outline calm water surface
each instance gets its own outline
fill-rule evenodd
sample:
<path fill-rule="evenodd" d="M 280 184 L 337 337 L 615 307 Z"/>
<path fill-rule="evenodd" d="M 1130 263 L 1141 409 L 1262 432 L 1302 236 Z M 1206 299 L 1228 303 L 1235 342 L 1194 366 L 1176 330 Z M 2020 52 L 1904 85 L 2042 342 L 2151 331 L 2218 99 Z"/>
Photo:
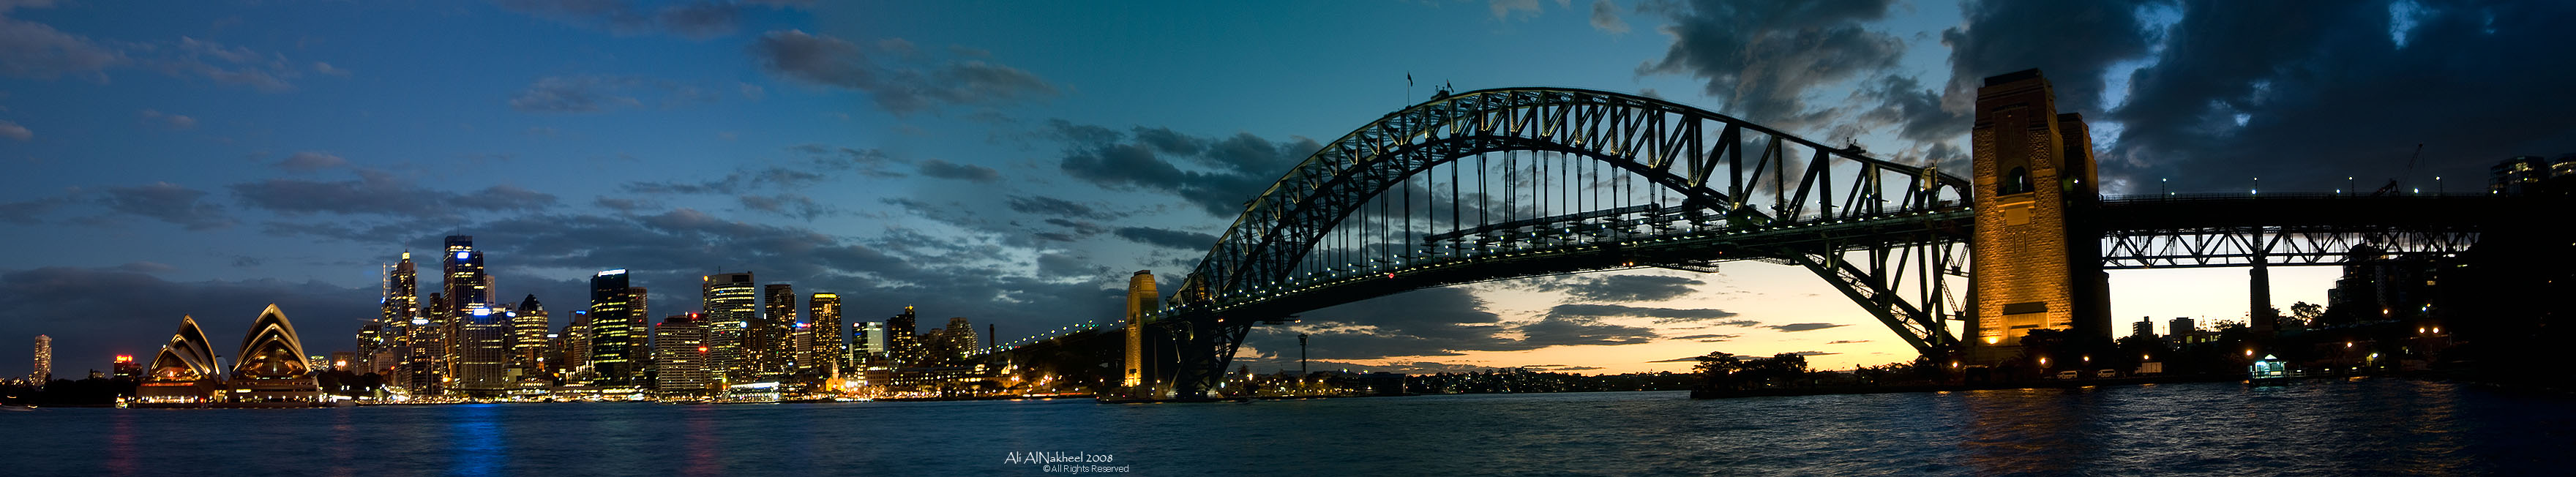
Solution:
<path fill-rule="evenodd" d="M 2213 383 L 2081 389 L 1821 396 L 1694 401 L 1672 392 L 1438 396 L 1215 404 L 1099 405 L 1088 401 L 804 404 L 703 406 L 583 403 L 274 410 L 175 410 L 49 409 L 0 413 L 0 470 L 7 475 L 890 475 L 1068 475 L 1034 463 L 1008 463 L 1012 453 L 1102 454 L 1134 475 L 2066 475 L 2566 475 L 2576 451 L 2576 399 L 2497 392 L 2439 383 L 2376 379 L 2263 388 Z"/>

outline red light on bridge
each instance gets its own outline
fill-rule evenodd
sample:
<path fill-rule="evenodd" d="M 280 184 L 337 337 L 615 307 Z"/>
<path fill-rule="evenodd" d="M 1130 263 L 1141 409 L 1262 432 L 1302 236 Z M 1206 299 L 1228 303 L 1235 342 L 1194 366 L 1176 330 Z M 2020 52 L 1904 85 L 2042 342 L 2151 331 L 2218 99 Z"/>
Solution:
<path fill-rule="evenodd" d="M 114 362 L 119 363 L 129 363 L 134 361 L 132 355 L 115 355 Z"/>

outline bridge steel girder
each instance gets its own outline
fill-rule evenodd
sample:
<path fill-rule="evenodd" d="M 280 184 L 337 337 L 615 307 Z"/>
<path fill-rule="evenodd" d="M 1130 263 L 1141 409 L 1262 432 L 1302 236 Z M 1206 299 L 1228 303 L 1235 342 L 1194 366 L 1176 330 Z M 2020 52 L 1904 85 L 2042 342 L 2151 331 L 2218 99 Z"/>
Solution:
<path fill-rule="evenodd" d="M 1875 159 L 1857 148 L 1833 148 L 1735 118 L 1657 99 L 1591 90 L 1538 88 L 1482 90 L 1441 97 L 1388 115 L 1324 146 L 1254 199 L 1188 277 L 1158 319 L 1191 321 L 1195 328 L 1222 331 L 1316 307 L 1312 302 L 1285 305 L 1277 290 L 1294 284 L 1291 275 L 1322 238 L 1372 199 L 1415 174 L 1459 158 L 1500 151 L 1546 151 L 1589 158 L 1643 178 L 1686 199 L 1682 206 L 1692 218 L 1718 217 L 1720 228 L 1738 229 L 1896 220 L 1904 213 L 1963 212 L 1969 181 L 1936 170 Z M 1748 253 L 1767 254 L 1783 263 L 1804 263 L 1929 355 L 1943 354 L 1954 340 L 1941 323 L 1950 307 L 1938 276 L 1962 268 L 1948 253 L 1870 244 L 1860 239 L 1802 248 L 1779 244 L 1739 247 Z M 1899 292 L 1908 273 L 1927 287 L 1910 296 Z M 1226 359 L 1216 359 L 1217 371 L 1192 376 L 1202 380 L 1219 376 Z M 1864 257 L 1858 266 L 1840 256 L 1856 249 Z M 1239 345 L 1240 333 L 1206 333 L 1212 336 L 1234 335 L 1224 349 Z M 1965 236 L 1931 239 L 1933 243 L 1954 243 Z M 1213 382 L 1188 383 L 1204 390 Z"/>
<path fill-rule="evenodd" d="M 2481 234 L 2531 226 L 2532 219 L 2563 208 L 2563 200 L 2507 196 L 2363 196 L 2314 194 L 2105 197 L 2098 214 L 2102 230 L 2103 269 L 2179 268 L 2249 266 L 2259 261 L 2267 265 L 2332 265 L 2342 263 L 2356 246 L 2370 246 L 2387 255 L 2460 253 L 2475 245 Z"/>

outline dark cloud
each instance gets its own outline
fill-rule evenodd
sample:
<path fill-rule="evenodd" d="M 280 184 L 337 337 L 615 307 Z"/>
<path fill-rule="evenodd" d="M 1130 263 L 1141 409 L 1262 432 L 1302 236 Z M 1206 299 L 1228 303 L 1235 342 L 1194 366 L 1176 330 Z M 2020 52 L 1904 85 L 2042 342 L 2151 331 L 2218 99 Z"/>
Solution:
<path fill-rule="evenodd" d="M 1825 344 L 1848 344 L 1865 343 L 1871 340 L 1837 340 L 1828 342 Z"/>
<path fill-rule="evenodd" d="M 332 168 L 343 167 L 348 164 L 347 159 L 324 152 L 307 151 L 295 153 L 273 165 L 284 170 L 296 172 L 313 172 Z"/>
<path fill-rule="evenodd" d="M 1073 177 L 1113 190 L 1146 190 L 1167 193 L 1190 200 L 1212 216 L 1229 217 L 1240 214 L 1246 202 L 1267 188 L 1283 172 L 1323 146 L 1304 138 L 1276 143 L 1245 132 L 1219 138 L 1187 136 L 1164 129 L 1137 128 L 1132 135 L 1096 126 L 1074 124 L 1060 119 L 1050 121 L 1047 135 L 1065 141 L 1067 149 L 1058 167 Z M 1184 169 L 1179 164 L 1190 164 L 1192 169 Z"/>
<path fill-rule="evenodd" d="M 1137 243 L 1159 247 L 1186 250 L 1204 250 L 1214 245 L 1219 238 L 1210 234 L 1146 227 L 1122 227 L 1113 231 L 1117 236 Z"/>
<path fill-rule="evenodd" d="M 1964 119 L 1972 113 L 1969 107 L 1983 78 L 2031 68 L 2043 69 L 2051 80 L 2060 112 L 2079 112 L 2091 117 L 2102 111 L 2099 106 L 2106 92 L 2102 77 L 2117 63 L 2142 57 L 2150 51 L 2154 33 L 2140 16 L 2143 9 L 2152 5 L 2170 5 L 2165 1 L 2114 0 L 2041 2 L 1975 1 L 1962 3 L 1963 26 L 1943 30 L 1941 42 L 1950 47 L 1951 78 L 1943 88 L 1943 96 L 1956 107 L 1950 109 L 1959 120 L 1940 122 L 1946 135 L 1957 138 L 1967 132 Z M 2230 4 L 2218 9 L 2237 9 L 2245 6 Z M 1909 133 L 1932 130 L 1925 128 L 1909 128 Z"/>
<path fill-rule="evenodd" d="M 621 108 L 637 108 L 652 104 L 666 107 L 713 101 L 719 96 L 706 89 L 671 81 L 633 76 L 580 75 L 576 76 L 550 76 L 537 79 L 510 99 L 507 103 L 515 110 L 526 112 L 551 113 L 589 113 Z"/>
<path fill-rule="evenodd" d="M 991 168 L 972 164 L 951 163 L 936 159 L 928 159 L 920 161 L 918 171 L 922 176 L 985 183 L 997 182 L 1001 179 L 999 171 Z"/>
<path fill-rule="evenodd" d="M 1101 210 L 1092 206 L 1056 198 L 1039 196 L 1010 196 L 1007 200 L 1007 205 L 1011 210 L 1027 214 L 1043 216 L 1083 218 L 1098 220 L 1108 220 L 1121 217 L 1121 215 Z"/>
<path fill-rule="evenodd" d="M 182 226 L 189 230 L 204 230 L 228 227 L 236 222 L 226 214 L 220 205 L 203 200 L 209 193 L 165 182 L 160 182 L 144 186 L 108 188 L 98 200 L 112 211 L 151 218 Z"/>
<path fill-rule="evenodd" d="M 2431 190 L 2433 176 L 2450 176 L 2453 191 L 2475 190 L 2488 166 L 2513 155 L 2552 155 L 2576 150 L 2576 94 L 2566 94 L 2563 78 L 2576 77 L 2576 56 L 2565 54 L 2564 25 L 2576 20 L 2576 4 L 2560 2 L 2421 1 L 2401 35 L 2388 5 L 2377 3 L 2285 4 L 2185 3 L 2151 64 L 2127 77 L 2130 97 L 2106 116 L 2124 129 L 2103 157 L 2105 181 L 2143 184 L 2167 177 L 2181 190 L 2236 190 L 2261 176 L 2264 189 L 2323 191 L 2348 187 L 2342 177 L 2359 176 L 2359 187 L 2371 188 L 2392 178 Z M 2408 158 L 2418 143 L 2425 145 L 2420 164 Z"/>
<path fill-rule="evenodd" d="M 739 203 L 746 209 L 810 221 L 839 213 L 837 208 L 822 204 L 803 194 L 784 193 L 769 195 L 743 195 L 738 197 Z"/>
<path fill-rule="evenodd" d="M 1842 353 L 1815 351 L 1800 351 L 1796 352 L 1786 353 L 1787 354 L 1802 356 L 1815 356 L 1840 354 Z"/>
<path fill-rule="evenodd" d="M 1615 34 L 1623 34 L 1630 31 L 1630 26 L 1618 16 L 1617 6 L 1609 0 L 1595 0 L 1591 6 L 1590 15 L 1590 25 L 1598 30 Z"/>
<path fill-rule="evenodd" d="M 248 86 L 268 93 L 294 90 L 291 80 L 303 75 L 305 68 L 279 53 L 261 51 L 183 36 L 174 40 L 101 42 L 60 31 L 48 25 L 0 16 L 0 75 L 46 80 L 69 77 L 104 83 L 109 81 L 108 70 L 118 68 L 141 68 L 180 78 L 200 78 L 220 83 Z"/>
<path fill-rule="evenodd" d="M 716 179 L 697 182 L 637 182 L 627 184 L 622 188 L 630 192 L 650 194 L 740 194 L 769 191 L 801 189 L 825 180 L 827 176 L 811 171 L 778 167 L 770 167 L 757 170 L 738 170 Z"/>
<path fill-rule="evenodd" d="M 1701 356 L 1689 356 L 1691 357 L 1686 357 L 1662 360 L 1648 361 L 1648 363 L 1659 363 L 1682 362 L 1697 362 Z"/>
<path fill-rule="evenodd" d="M 1797 323 L 1793 324 L 1775 325 L 1764 327 L 1786 332 L 1799 332 L 1847 326 L 1842 324 L 1816 323 Z"/>
<path fill-rule="evenodd" d="M 1662 324 L 1694 322 L 1710 325 L 1753 326 L 1760 323 L 1750 320 L 1723 320 L 1740 314 L 1716 309 L 1686 309 L 1641 307 L 1601 304 L 1561 304 L 1550 309 L 1548 317 L 1584 317 L 1597 318 L 1620 317 L 1639 317 L 1654 318 L 1656 323 Z"/>
<path fill-rule="evenodd" d="M 192 129 L 198 124 L 196 119 L 185 115 L 165 113 L 152 109 L 145 109 L 140 111 L 139 115 L 145 121 L 158 124 L 169 129 L 178 130 Z"/>
<path fill-rule="evenodd" d="M 1654 275 L 1578 275 L 1555 280 L 1530 280 L 1527 286 L 1536 290 L 1568 293 L 1571 301 L 1594 302 L 1637 302 L 1660 301 L 1683 297 L 1693 292 L 1693 286 L 1706 285 L 1704 281 L 1689 278 Z"/>
<path fill-rule="evenodd" d="M 1533 322 L 1507 323 L 1485 309 L 1485 302 L 1462 288 L 1434 288 L 1386 296 L 1303 313 L 1296 329 L 1260 328 L 1248 344 L 1258 349 L 1281 349 L 1293 346 L 1296 332 L 1310 333 L 1309 356 L 1326 359 L 1377 359 L 1395 356 L 1432 356 L 1455 355 L 1468 351 L 1520 351 L 1555 346 L 1612 345 L 1652 342 L 1658 335 L 1650 328 L 1608 324 L 1588 316 L 1549 316 Z"/>
<path fill-rule="evenodd" d="M 729 35 L 739 29 L 742 5 L 734 2 L 708 1 L 683 2 L 650 8 L 625 0 L 495 0 L 494 3 L 506 9 L 546 19 L 588 28 L 598 28 L 622 35 L 665 33 L 690 38 L 703 39 Z M 750 2 L 784 5 L 803 3 L 773 2 Z"/>
<path fill-rule="evenodd" d="M 460 193 L 422 188 L 381 171 L 358 170 L 359 179 L 351 181 L 316 181 L 292 179 L 272 179 L 229 186 L 234 196 L 249 206 L 292 215 L 324 213 L 347 215 L 380 215 L 419 218 L 451 219 L 468 212 L 540 211 L 557 203 L 555 196 L 512 185 L 493 186 L 477 191 Z"/>
<path fill-rule="evenodd" d="M 1675 339 L 1682 339 L 1695 340 L 1701 342 L 1723 342 L 1742 336 L 1734 334 L 1699 334 L 1685 336 L 1675 337 Z"/>
<path fill-rule="evenodd" d="M 747 48 L 759 67 L 772 74 L 815 85 L 842 88 L 866 93 L 884 110 L 900 115 L 926 111 L 938 107 L 968 105 L 1003 105 L 1043 100 L 1060 94 L 1058 88 L 1037 75 L 1013 67 L 976 60 L 933 61 L 904 41 L 894 40 L 867 47 L 827 35 L 815 35 L 796 30 L 769 31 Z"/>
<path fill-rule="evenodd" d="M 19 202 L 0 202 L 0 222 L 23 225 L 43 223 L 42 217 L 66 204 L 73 202 L 69 196 L 54 196 Z"/>
<path fill-rule="evenodd" d="M 801 155 L 812 165 L 822 170 L 837 171 L 854 171 L 866 176 L 882 178 L 902 177 L 905 175 L 888 169 L 893 166 L 908 163 L 903 159 L 894 157 L 878 149 L 859 149 L 810 143 L 787 147 L 789 151 Z"/>
<path fill-rule="evenodd" d="M 1715 2 L 1659 4 L 1655 10 L 1674 22 L 1662 30 L 1675 40 L 1663 58 L 1640 66 L 1640 74 L 1682 74 L 1706 80 L 1705 93 L 1723 100 L 1725 113 L 1773 127 L 1794 130 L 1835 117 L 1834 108 L 1812 109 L 1803 98 L 1811 89 L 1874 75 L 1893 67 L 1906 47 L 1902 39 L 1865 28 L 1862 24 L 1885 17 L 1893 3 L 1887 0 L 1837 0 L 1808 2 Z"/>
<path fill-rule="evenodd" d="M 1523 343 L 1534 346 L 1585 345 L 1614 345 L 1652 342 L 1659 335 L 1651 328 L 1602 323 L 1596 318 L 1552 315 L 1533 323 L 1520 326 L 1519 330 L 1523 335 Z"/>

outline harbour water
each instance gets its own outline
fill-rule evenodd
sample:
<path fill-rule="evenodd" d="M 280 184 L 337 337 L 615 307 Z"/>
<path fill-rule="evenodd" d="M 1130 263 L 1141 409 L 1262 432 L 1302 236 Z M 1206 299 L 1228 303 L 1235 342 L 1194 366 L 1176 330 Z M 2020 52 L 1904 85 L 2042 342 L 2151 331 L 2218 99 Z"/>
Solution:
<path fill-rule="evenodd" d="M 701 475 L 1067 475 L 1075 472 L 1139 475 L 2279 475 L 2564 475 L 2576 460 L 2576 399 L 2398 379 L 2306 382 L 2280 388 L 2208 383 L 2087 388 L 1692 400 L 1677 392 L 1429 396 L 1236 403 L 1102 405 L 1087 400 L 723 405 L 578 403 L 267 410 L 168 410 L 56 408 L 0 413 L 0 475 Z"/>

